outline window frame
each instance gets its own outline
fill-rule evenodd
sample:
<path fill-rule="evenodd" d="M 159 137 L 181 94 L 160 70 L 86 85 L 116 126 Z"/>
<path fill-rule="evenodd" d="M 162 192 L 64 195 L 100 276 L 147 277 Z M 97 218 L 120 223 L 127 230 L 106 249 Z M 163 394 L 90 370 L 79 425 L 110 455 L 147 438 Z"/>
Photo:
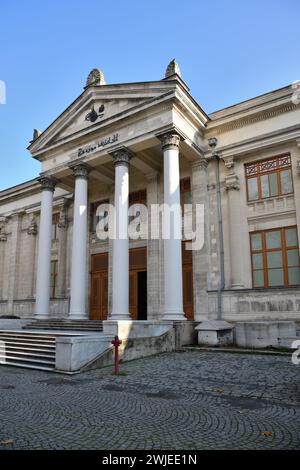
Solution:
<path fill-rule="evenodd" d="M 61 213 L 57 212 L 53 214 L 52 219 L 52 242 L 56 242 L 59 238 L 59 228 L 60 214 Z"/>
<path fill-rule="evenodd" d="M 184 209 L 185 199 L 185 195 L 188 191 L 191 195 L 191 200 L 192 198 L 191 183 L 191 179 L 190 177 L 186 177 L 181 179 L 180 180 L 180 201 L 182 209 L 182 210 Z"/>
<path fill-rule="evenodd" d="M 281 197 L 290 195 L 294 193 L 294 187 L 292 166 L 291 153 L 286 153 L 247 163 L 244 164 L 246 184 L 247 202 L 252 203 L 276 197 Z M 267 175 L 276 173 L 277 178 L 278 195 L 272 195 L 264 197 L 262 196 L 261 177 Z M 288 193 L 282 193 L 280 173 L 289 169 L 291 173 L 291 179 L 292 191 Z M 258 197 L 257 199 L 249 199 L 249 186 L 248 181 L 255 178 L 257 179 Z M 264 163 L 272 160 L 276 160 L 276 168 L 268 171 L 260 171 L 259 166 Z M 257 165 L 257 170 L 256 174 L 248 176 L 247 172 L 247 168 L 253 165 Z M 289 157 L 289 165 L 280 167 L 279 164 L 280 159 L 284 158 Z M 270 184 L 269 187 L 270 190 Z"/>
<path fill-rule="evenodd" d="M 96 219 L 96 223 L 95 227 L 93 226 L 94 222 L 94 216 L 96 217 L 96 211 L 99 205 L 105 204 L 109 204 L 110 203 L 109 199 L 106 199 L 102 200 L 97 200 L 90 203 L 90 232 L 92 233 L 96 233 L 96 227 L 99 221 L 97 218 Z"/>
<path fill-rule="evenodd" d="M 252 288 L 262 288 L 260 289 L 269 288 L 274 288 L 285 287 L 289 288 L 294 287 L 299 287 L 300 283 L 296 284 L 289 284 L 288 271 L 287 252 L 293 250 L 298 249 L 298 267 L 300 268 L 299 239 L 298 238 L 297 225 L 293 225 L 291 226 L 280 227 L 264 230 L 256 230 L 252 232 L 249 232 L 250 252 L 251 262 Z M 267 259 L 267 254 L 271 252 L 276 252 L 279 251 L 282 253 L 282 262 L 283 276 L 284 284 L 276 286 L 269 286 L 268 270 Z M 254 272 L 253 263 L 253 254 L 262 254 L 263 266 L 264 286 L 254 287 Z M 279 248 L 266 248 L 266 234 L 274 231 L 280 231 L 281 247 Z M 287 248 L 286 241 L 286 229 L 296 229 L 297 245 L 289 246 Z M 252 250 L 252 243 L 251 239 L 253 234 L 261 234 L 262 242 L 262 248 L 259 250 Z"/>
<path fill-rule="evenodd" d="M 50 298 L 52 299 L 56 299 L 57 280 L 58 274 L 58 260 L 51 260 L 51 289 Z M 54 264 L 55 269 L 52 269 L 52 267 Z"/>

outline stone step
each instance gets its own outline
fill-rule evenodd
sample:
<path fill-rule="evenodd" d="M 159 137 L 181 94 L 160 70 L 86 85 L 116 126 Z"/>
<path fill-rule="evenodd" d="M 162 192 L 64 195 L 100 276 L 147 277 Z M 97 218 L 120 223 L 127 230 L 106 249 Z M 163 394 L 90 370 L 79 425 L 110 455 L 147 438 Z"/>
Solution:
<path fill-rule="evenodd" d="M 34 363 L 34 364 L 51 365 L 55 366 L 55 359 L 51 359 L 53 358 L 47 360 L 43 359 L 31 359 L 29 354 L 27 357 L 19 357 L 15 355 L 8 355 L 0 353 L 0 364 L 8 364 L 10 359 L 21 363 L 23 362 Z"/>
<path fill-rule="evenodd" d="M 28 349 L 40 348 L 42 352 L 42 350 L 55 350 L 56 347 L 55 342 L 47 344 L 36 342 L 22 341 L 21 339 L 17 340 L 12 340 L 11 338 L 7 339 L 2 339 L 0 336 L 0 348 L 2 342 L 7 345 L 14 347 L 14 346 L 18 348 L 22 347 L 24 349 L 30 348 Z"/>
<path fill-rule="evenodd" d="M 17 354 L 22 353 L 19 351 L 25 352 L 36 354 L 41 356 L 44 354 L 48 356 L 55 356 L 55 348 L 53 349 L 42 349 L 37 347 L 39 346 L 30 347 L 30 348 L 22 346 L 22 348 L 19 347 L 21 346 L 14 346 L 9 343 L 4 343 L 2 346 L 0 343 L 0 352 L 12 352 Z"/>
<path fill-rule="evenodd" d="M 54 352 L 48 354 L 42 353 L 37 353 L 36 351 L 32 351 L 26 350 L 28 351 L 21 350 L 23 351 L 17 350 L 10 350 L 6 347 L 2 348 L 0 346 L 0 357 L 9 357 L 12 355 L 16 357 L 23 358 L 43 359 L 47 359 L 55 363 L 55 352 L 53 353 Z"/>
<path fill-rule="evenodd" d="M 103 330 L 103 325 L 102 321 L 80 320 L 69 321 L 67 320 L 39 320 L 41 321 L 36 321 L 29 324 L 23 327 L 23 330 L 46 330 L 69 331 L 99 331 L 99 332 Z"/>
<path fill-rule="evenodd" d="M 5 365 L 9 366 L 25 368 L 30 369 L 46 371 L 50 371 L 52 372 L 56 369 L 53 367 L 47 367 L 39 365 L 38 366 L 25 363 L 23 364 L 18 363 L 20 362 L 15 362 L 11 361 L 8 363 L 1 363 L 0 361 L 0 365 Z"/>
<path fill-rule="evenodd" d="M 55 344 L 55 338 L 51 339 L 46 339 L 37 337 L 37 338 L 30 336 L 29 337 L 20 335 L 8 335 L 0 334 L 0 341 L 9 341 L 7 340 L 15 341 L 32 342 L 36 343 L 37 342 L 46 345 Z"/>
<path fill-rule="evenodd" d="M 0 330 L 0 336 L 9 336 L 13 337 L 13 336 L 17 337 L 20 336 L 29 338 L 32 337 L 37 338 L 43 340 L 51 340 L 55 339 L 55 336 L 48 333 L 38 332 L 34 332 L 19 330 Z"/>
<path fill-rule="evenodd" d="M 296 341 L 298 341 L 299 343 L 300 337 L 298 336 L 295 336 L 291 337 L 280 337 L 278 342 L 280 347 L 287 348 L 292 350 L 294 349 L 298 349 L 299 346 L 292 348 L 292 344 Z"/>
<path fill-rule="evenodd" d="M 56 337 L 61 335 L 51 335 L 40 332 L 32 332 L 13 330 L 0 330 L 0 364 L 2 365 L 23 367 L 32 369 L 47 370 L 53 371 L 55 368 L 56 354 Z"/>

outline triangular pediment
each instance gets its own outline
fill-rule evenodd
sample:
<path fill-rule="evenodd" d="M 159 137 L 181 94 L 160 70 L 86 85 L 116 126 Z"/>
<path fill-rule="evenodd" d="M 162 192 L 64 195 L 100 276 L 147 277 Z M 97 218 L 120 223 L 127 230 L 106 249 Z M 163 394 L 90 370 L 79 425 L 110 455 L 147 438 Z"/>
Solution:
<path fill-rule="evenodd" d="M 117 119 L 122 119 L 139 111 L 145 107 L 150 106 L 175 89 L 176 85 L 174 82 L 161 81 L 159 82 L 154 82 L 131 84 L 100 86 L 87 89 L 35 140 L 30 144 L 29 149 L 32 154 L 36 154 L 60 143 L 63 143 L 84 134 L 102 127 Z"/>
<path fill-rule="evenodd" d="M 54 141 L 70 136 L 78 132 L 89 128 L 94 125 L 101 125 L 101 123 L 113 117 L 122 116 L 122 114 L 131 110 L 140 104 L 146 103 L 149 99 L 134 98 L 120 99 L 107 98 L 103 97 L 102 99 L 97 99 L 92 101 L 82 109 L 78 115 L 73 118 L 63 130 L 56 135 Z"/>

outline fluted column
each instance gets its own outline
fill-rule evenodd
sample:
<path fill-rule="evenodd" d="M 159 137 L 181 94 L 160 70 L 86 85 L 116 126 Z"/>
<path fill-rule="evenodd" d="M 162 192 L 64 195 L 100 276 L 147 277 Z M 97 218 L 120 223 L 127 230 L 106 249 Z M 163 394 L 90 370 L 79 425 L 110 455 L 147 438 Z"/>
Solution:
<path fill-rule="evenodd" d="M 164 320 L 186 320 L 183 310 L 182 277 L 182 257 L 181 238 L 180 238 L 182 223 L 181 219 L 180 190 L 179 161 L 179 150 L 180 136 L 174 132 L 170 132 L 161 136 L 164 164 L 164 204 L 174 211 L 174 215 L 170 219 L 170 236 L 164 240 L 164 288 L 165 292 L 164 299 Z"/>
<path fill-rule="evenodd" d="M 240 201 L 240 191 L 239 177 L 234 173 L 232 173 L 225 178 L 226 189 L 228 194 L 229 218 L 230 253 L 231 267 L 231 285 L 232 289 L 243 288 L 242 261 L 241 232 L 241 224 Z"/>
<path fill-rule="evenodd" d="M 129 305 L 129 251 L 128 228 L 128 211 L 129 189 L 129 181 L 128 168 L 131 155 L 125 148 L 117 151 L 112 154 L 115 167 L 115 232 L 113 240 L 113 261 L 112 284 L 112 310 L 110 320 L 130 320 Z"/>
<path fill-rule="evenodd" d="M 53 194 L 55 188 L 56 180 L 49 177 L 40 177 L 39 181 L 41 185 L 42 193 L 41 203 L 40 222 L 39 233 L 38 256 L 36 286 L 36 296 L 35 315 L 42 318 L 47 317 L 50 311 L 50 294 L 51 272 L 51 255 L 52 233 Z"/>
<path fill-rule="evenodd" d="M 75 319 L 88 318 L 86 305 L 87 295 L 87 220 L 88 174 L 90 170 L 88 166 L 82 163 L 70 165 L 72 169 L 75 177 L 75 195 L 74 202 L 73 225 L 72 255 L 71 268 L 70 310 L 69 315 L 69 319 Z"/>

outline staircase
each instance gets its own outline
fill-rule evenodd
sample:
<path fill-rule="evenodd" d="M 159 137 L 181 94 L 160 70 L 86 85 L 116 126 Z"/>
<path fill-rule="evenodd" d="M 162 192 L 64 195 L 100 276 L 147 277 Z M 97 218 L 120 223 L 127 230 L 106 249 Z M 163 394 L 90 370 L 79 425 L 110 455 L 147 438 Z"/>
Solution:
<path fill-rule="evenodd" d="M 3 364 L 11 366 L 17 366 L 26 368 L 53 371 L 55 368 L 55 335 L 32 332 L 17 331 L 11 330 L 0 330 L 0 364 Z"/>
<path fill-rule="evenodd" d="M 94 320 L 69 320 L 51 319 L 49 320 L 38 320 L 28 324 L 22 329 L 27 330 L 32 330 L 30 331 L 39 330 L 66 331 L 72 332 L 76 331 L 81 332 L 102 332 L 103 328 L 103 322 Z"/>

